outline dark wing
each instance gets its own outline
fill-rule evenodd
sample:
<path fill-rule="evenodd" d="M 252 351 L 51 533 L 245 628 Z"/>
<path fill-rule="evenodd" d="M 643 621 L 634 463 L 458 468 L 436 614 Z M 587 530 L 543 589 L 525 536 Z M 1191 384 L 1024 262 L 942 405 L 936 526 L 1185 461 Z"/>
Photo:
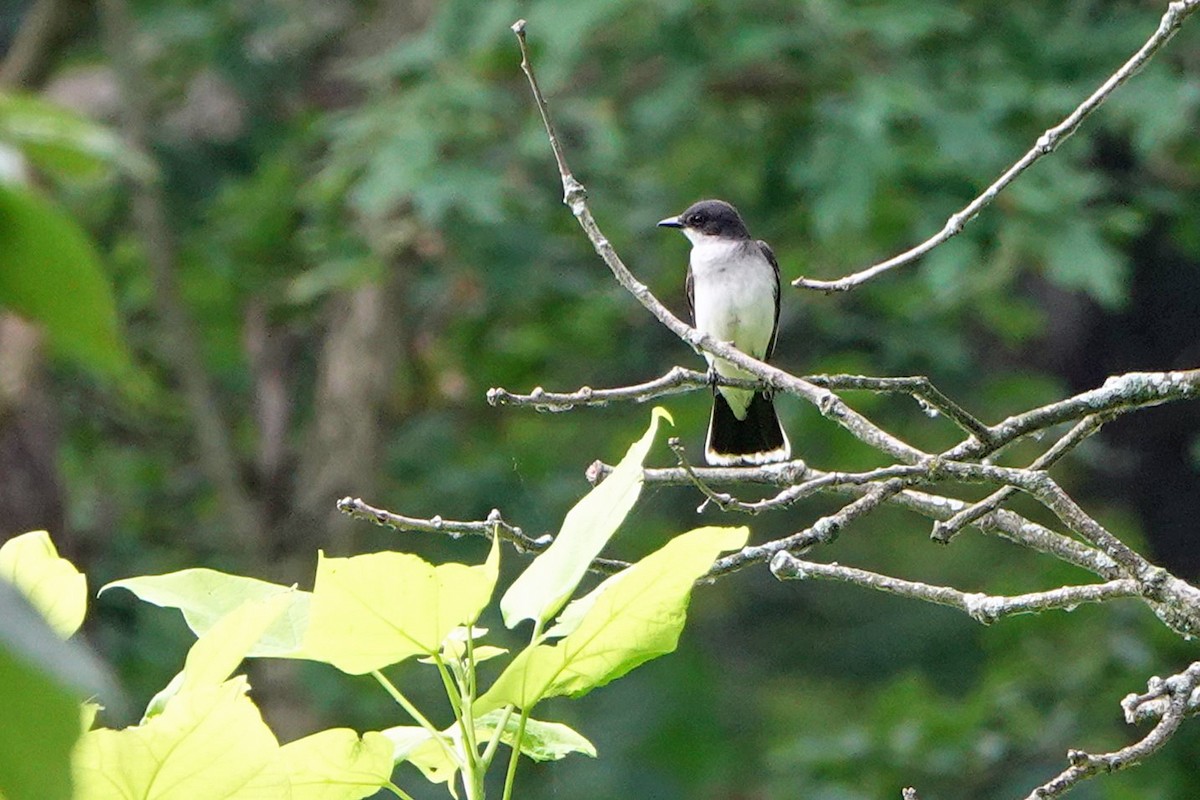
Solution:
<path fill-rule="evenodd" d="M 694 284 L 692 268 L 689 260 L 689 265 L 687 270 L 685 288 L 688 307 L 692 325 L 695 326 L 694 293 Z"/>
<path fill-rule="evenodd" d="M 764 241 L 758 239 L 757 244 L 761 252 L 772 266 L 774 273 L 774 293 L 775 309 L 772 335 L 764 357 L 764 361 L 771 358 L 776 345 L 779 327 L 780 307 L 780 272 L 777 260 L 770 246 Z M 690 280 L 691 280 L 689 270 L 689 304 L 691 295 Z"/>

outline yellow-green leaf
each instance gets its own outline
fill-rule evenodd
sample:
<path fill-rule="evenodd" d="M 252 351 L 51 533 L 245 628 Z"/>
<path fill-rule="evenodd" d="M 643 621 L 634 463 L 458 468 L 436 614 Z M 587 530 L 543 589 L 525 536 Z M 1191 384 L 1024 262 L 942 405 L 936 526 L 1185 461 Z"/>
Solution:
<path fill-rule="evenodd" d="M 87 595 L 86 578 L 68 560 L 61 558 L 46 531 L 33 531 L 10 539 L 0 546 L 0 577 L 13 584 L 45 618 L 50 626 L 64 638 L 71 636 L 81 625 L 86 611 Z"/>
<path fill-rule="evenodd" d="M 547 696 L 583 694 L 620 676 L 642 663 L 674 650 L 685 619 L 687 604 L 694 581 L 707 570 L 722 551 L 743 547 L 749 532 L 747 528 L 705 527 L 682 534 L 654 553 L 601 584 L 586 601 L 587 609 L 572 632 L 556 644 L 542 644 L 526 649 L 513 660 L 475 707 L 480 714 L 508 704 L 528 709 Z"/>
<path fill-rule="evenodd" d="M 250 601 L 262 602 L 280 595 L 287 595 L 290 599 L 284 612 L 268 628 L 247 654 L 251 657 L 274 656 L 300 657 L 299 648 L 308 624 L 311 594 L 288 587 L 264 581 L 203 568 L 194 568 L 161 575 L 140 576 L 114 581 L 101 588 L 101 593 L 113 588 L 123 588 L 132 592 L 143 601 L 156 605 L 181 610 L 188 625 L 197 636 L 202 635 L 231 613 Z"/>
<path fill-rule="evenodd" d="M 218 685 L 227 679 L 271 626 L 292 606 L 297 591 L 293 590 L 260 600 L 250 600 L 220 620 L 194 643 L 186 657 L 182 690 Z"/>
<path fill-rule="evenodd" d="M 446 783 L 451 792 L 455 796 L 454 783 L 459 767 L 445 747 L 436 740 L 431 732 L 419 726 L 397 726 L 380 732 L 393 744 L 393 758 L 396 763 L 409 763 L 418 768 L 427 781 L 435 784 Z M 444 734 L 450 742 L 457 742 L 457 727 L 453 727 Z"/>
<path fill-rule="evenodd" d="M 544 622 L 556 613 L 571 596 L 589 566 L 618 528 L 638 498 L 643 482 L 643 462 L 653 442 L 660 418 L 673 424 L 668 412 L 655 407 L 648 430 L 629 450 L 610 475 L 574 506 L 568 513 L 557 536 L 549 547 L 535 559 L 507 590 L 500 603 L 506 625 L 511 628 L 526 619 Z"/>
<path fill-rule="evenodd" d="M 306 657 L 327 662 L 350 674 L 363 674 L 414 656 L 437 654 L 451 631 L 459 625 L 472 625 L 490 599 L 498 576 L 499 549 L 495 539 L 485 564 L 474 566 L 457 563 L 434 565 L 410 553 L 384 552 L 346 558 L 330 558 L 320 555 L 312 601 L 311 618 L 303 649 Z"/>
<path fill-rule="evenodd" d="M 521 753 L 536 761 L 559 760 L 572 753 L 580 753 L 593 757 L 597 755 L 594 745 L 585 737 L 565 724 L 528 718 L 521 738 Z M 503 710 L 495 709 L 476 721 L 475 727 L 477 740 L 485 740 L 491 736 L 499 725 L 504 721 L 504 729 L 501 734 L 501 741 L 511 748 L 519 726 L 519 715 L 514 713 L 506 715 Z"/>
<path fill-rule="evenodd" d="M 290 800 L 358 800 L 372 795 L 389 780 L 393 769 L 393 743 L 379 732 L 365 732 L 361 738 L 352 730 L 341 728 L 321 731 L 283 746 L 280 751 L 283 766 L 291 783 Z"/>
<path fill-rule="evenodd" d="M 83 734 L 72 761 L 77 800 L 191 800 L 198 798 L 221 798 L 225 800 L 262 800 L 287 797 L 291 784 L 280 764 L 277 741 L 246 694 L 248 687 L 243 677 L 218 685 L 181 692 L 171 699 L 162 713 L 143 724 L 121 730 L 97 729 Z"/>

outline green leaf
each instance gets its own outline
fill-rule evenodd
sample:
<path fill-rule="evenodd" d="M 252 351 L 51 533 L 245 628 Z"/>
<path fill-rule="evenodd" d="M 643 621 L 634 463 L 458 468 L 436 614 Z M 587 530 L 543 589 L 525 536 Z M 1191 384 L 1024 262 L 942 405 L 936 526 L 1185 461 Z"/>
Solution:
<path fill-rule="evenodd" d="M 449 633 L 443 642 L 440 659 L 446 663 L 455 662 L 463 664 L 467 663 L 467 640 L 469 636 L 474 642 L 488 633 L 488 629 L 474 626 L 458 626 Z M 471 650 L 471 659 L 477 664 L 510 652 L 505 648 L 475 644 Z M 437 659 L 431 656 L 418 658 L 419 662 L 433 665 L 437 663 Z"/>
<path fill-rule="evenodd" d="M 694 581 L 707 571 L 720 552 L 742 547 L 749 534 L 748 528 L 703 527 L 678 536 L 661 549 L 602 583 L 582 601 L 588 606 L 571 633 L 555 645 L 541 644 L 520 652 L 476 705 L 479 714 L 509 704 L 528 710 L 543 698 L 560 695 L 579 695 L 623 675 L 640 664 L 674 650 L 686 616 L 686 608 Z"/>
<path fill-rule="evenodd" d="M 288 796 L 289 780 L 280 763 L 277 741 L 246 694 L 249 685 L 240 677 L 222 684 L 181 692 L 169 701 L 162 713 L 143 724 L 121 730 L 98 729 L 85 733 L 78 744 L 73 765 L 76 788 L 75 800 L 193 800 L 197 798 L 222 798 L 226 800 Z"/>
<path fill-rule="evenodd" d="M 71 177 L 87 177 L 101 173 L 110 168 L 117 168 L 142 180 L 153 179 L 155 172 L 152 163 L 135 150 L 129 147 L 113 132 L 71 111 L 33 96 L 0 93 L 0 141 L 14 145 L 35 165 L 45 171 Z"/>
<path fill-rule="evenodd" d="M 669 414 L 661 408 L 655 408 L 648 428 L 644 435 L 630 447 L 625 456 L 608 477 L 581 500 L 567 514 L 558 535 L 547 550 L 540 554 L 506 591 L 500 603 L 506 625 L 511 629 L 527 618 L 543 623 L 559 610 L 575 590 L 590 564 L 613 535 L 638 498 L 643 482 L 642 464 L 654 440 L 660 418 L 674 424 Z"/>
<path fill-rule="evenodd" d="M 77 631 L 83 622 L 87 603 L 87 591 L 86 578 L 67 560 L 58 555 L 47 531 L 34 531 L 11 538 L 0 547 L 0 577 L 12 583 L 46 619 L 52 628 L 64 638 L 68 638 Z"/>
<path fill-rule="evenodd" d="M 47 200 L 34 193 L 10 185 L 0 184 L 0 293 L 0 305 L 43 326 L 55 351 L 109 378 L 138 382 L 132 359 L 124 341 L 111 286 L 89 238 L 75 222 Z"/>
<path fill-rule="evenodd" d="M 380 732 L 392 743 L 394 762 L 398 764 L 407 762 L 418 768 L 427 780 L 435 784 L 445 783 L 451 788 L 460 766 L 452 759 L 446 749 L 437 742 L 431 732 L 420 726 L 397 726 Z M 446 736 L 456 737 L 456 725 L 446 730 Z"/>
<path fill-rule="evenodd" d="M 283 746 L 280 750 L 281 761 L 291 783 L 290 800 L 356 800 L 372 795 L 389 780 L 393 769 L 393 744 L 384 734 L 369 731 L 360 738 L 354 730 L 340 728 L 321 731 Z"/>
<path fill-rule="evenodd" d="M 320 554 L 312 602 L 311 619 L 303 647 L 306 657 L 324 661 L 352 674 L 363 674 L 417 655 L 435 655 L 450 632 L 460 625 L 471 625 L 491 598 L 498 575 L 499 559 L 498 542 L 495 538 L 486 563 L 474 567 L 454 562 L 435 566 L 412 554 L 384 552 L 347 558 L 328 558 Z"/>
<path fill-rule="evenodd" d="M 380 732 L 393 744 L 392 755 L 396 763 L 406 762 L 416 766 L 429 781 L 436 784 L 443 783 L 453 786 L 459 767 L 429 731 L 419 726 L 397 726 Z M 544 722 L 532 718 L 527 720 L 522 742 L 521 752 L 536 761 L 559 760 L 572 753 L 583 753 L 595 758 L 597 752 L 591 742 L 568 726 L 560 723 Z M 519 724 L 519 716 L 497 709 L 475 720 L 476 741 L 486 741 L 492 736 L 503 720 L 504 726 L 500 741 L 511 747 L 515 739 Z M 439 732 L 451 745 L 455 751 L 461 748 L 461 729 L 457 723 Z"/>
<path fill-rule="evenodd" d="M 71 797 L 70 760 L 72 749 L 81 732 L 79 700 L 90 691 L 96 691 L 103 681 L 87 651 L 75 641 L 63 641 L 21 595 L 4 581 L 0 581 L 0 705 L 3 721 L 0 725 L 0 794 L 9 800 L 66 800 Z"/>
<path fill-rule="evenodd" d="M 294 595 L 299 591 L 293 590 L 258 600 L 248 600 L 240 607 L 220 620 L 196 641 L 189 651 L 184 664 L 182 690 L 218 685 L 226 680 L 264 635 L 294 603 Z"/>
<path fill-rule="evenodd" d="M 581 753 L 593 757 L 597 755 L 594 745 L 586 738 L 565 724 L 537 720 L 529 717 L 526 722 L 521 742 L 521 753 L 536 761 L 559 760 L 572 753 Z M 477 741 L 491 736 L 502 720 L 506 720 L 500 740 L 511 748 L 519 726 L 519 715 L 507 714 L 501 709 L 495 709 L 476 721 Z"/>
<path fill-rule="evenodd" d="M 278 584 L 203 568 L 194 568 L 161 575 L 140 576 L 114 581 L 101 588 L 100 594 L 112 588 L 125 588 L 144 601 L 162 607 L 180 609 L 193 633 L 202 636 L 221 620 L 250 601 L 263 602 L 282 594 L 290 598 L 286 611 L 268 628 L 247 655 L 253 657 L 300 657 L 299 651 L 309 619 L 311 594 Z"/>

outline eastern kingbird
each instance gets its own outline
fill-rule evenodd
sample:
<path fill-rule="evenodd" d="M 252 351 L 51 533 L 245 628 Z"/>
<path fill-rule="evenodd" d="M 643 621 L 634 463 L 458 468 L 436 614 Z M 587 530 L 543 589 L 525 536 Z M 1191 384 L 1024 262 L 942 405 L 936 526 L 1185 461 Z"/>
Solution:
<path fill-rule="evenodd" d="M 766 242 L 753 240 L 735 207 L 720 200 L 703 200 L 692 205 L 680 215 L 657 222 L 658 226 L 680 229 L 692 244 L 685 288 L 695 329 L 720 341 L 729 342 L 743 352 L 759 359 L 769 359 L 774 349 L 778 332 L 780 279 L 777 260 Z M 715 386 L 714 400 L 705 447 L 706 462 L 714 465 L 765 464 L 790 459 L 790 443 L 779 422 L 769 392 Z M 729 378 L 754 378 L 731 363 L 705 353 L 711 371 Z"/>

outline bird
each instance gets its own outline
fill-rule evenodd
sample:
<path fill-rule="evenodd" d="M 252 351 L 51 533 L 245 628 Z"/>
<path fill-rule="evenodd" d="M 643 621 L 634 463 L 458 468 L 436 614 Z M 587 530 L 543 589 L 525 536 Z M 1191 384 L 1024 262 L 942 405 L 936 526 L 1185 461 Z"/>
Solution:
<path fill-rule="evenodd" d="M 746 354 L 767 361 L 774 351 L 779 327 L 780 283 L 778 262 L 771 248 L 764 241 L 752 239 L 737 208 L 721 200 L 712 199 L 696 202 L 680 214 L 657 222 L 658 227 L 679 229 L 692 243 L 685 287 L 694 328 L 720 341 L 729 342 Z M 769 391 L 716 386 L 715 375 L 731 378 L 755 378 L 726 360 L 704 353 L 714 380 L 713 403 L 705 445 L 705 461 L 713 466 L 758 465 L 786 461 L 791 457 L 791 444 L 780 423 Z"/>

